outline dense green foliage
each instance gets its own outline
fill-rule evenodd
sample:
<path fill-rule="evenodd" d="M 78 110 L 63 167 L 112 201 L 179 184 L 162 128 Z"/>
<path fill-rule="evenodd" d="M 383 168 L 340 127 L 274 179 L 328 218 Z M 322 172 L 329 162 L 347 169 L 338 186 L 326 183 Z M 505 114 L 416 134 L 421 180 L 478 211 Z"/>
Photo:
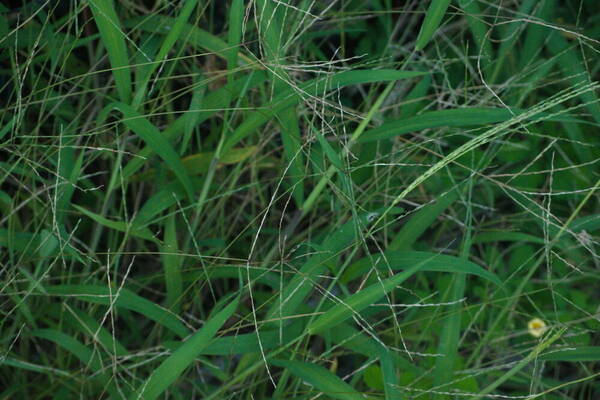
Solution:
<path fill-rule="evenodd" d="M 600 84 L 600 9 L 597 0 L 405 0 L 265 0 L 197 1 L 38 0 L 0 3 L 0 399 L 317 399 L 600 399 L 600 201 Z"/>

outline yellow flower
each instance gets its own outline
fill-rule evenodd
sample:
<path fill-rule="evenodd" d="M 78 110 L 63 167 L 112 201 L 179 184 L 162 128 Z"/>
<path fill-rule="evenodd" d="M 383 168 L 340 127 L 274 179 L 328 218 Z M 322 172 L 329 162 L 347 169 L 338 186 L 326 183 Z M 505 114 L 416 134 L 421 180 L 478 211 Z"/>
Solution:
<path fill-rule="evenodd" d="M 545 322 L 539 318 L 532 318 L 528 323 L 528 330 L 531 335 L 537 338 L 538 337 L 542 336 L 547 330 L 547 326 Z"/>

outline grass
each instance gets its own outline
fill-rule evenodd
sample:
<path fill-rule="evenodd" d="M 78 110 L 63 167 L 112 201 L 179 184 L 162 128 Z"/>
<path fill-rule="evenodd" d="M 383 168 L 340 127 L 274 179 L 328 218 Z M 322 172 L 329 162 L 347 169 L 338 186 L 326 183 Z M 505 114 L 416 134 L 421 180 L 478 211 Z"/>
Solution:
<path fill-rule="evenodd" d="M 600 397 L 600 282 L 598 244 L 600 229 L 599 124 L 600 10 L 593 0 L 424 1 L 356 0 L 317 2 L 304 0 L 206 1 L 41 1 L 0 4 L 0 399 L 449 399 L 596 399 Z M 527 323 L 537 318 L 548 328 L 542 335 L 529 333 Z"/>

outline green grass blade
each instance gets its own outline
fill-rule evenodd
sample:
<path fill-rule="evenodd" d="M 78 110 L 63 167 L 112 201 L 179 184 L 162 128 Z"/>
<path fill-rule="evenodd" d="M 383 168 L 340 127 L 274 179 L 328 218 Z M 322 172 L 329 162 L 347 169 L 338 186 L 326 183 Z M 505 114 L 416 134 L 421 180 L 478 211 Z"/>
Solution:
<path fill-rule="evenodd" d="M 450 3 L 450 0 L 432 0 L 430 5 L 425 15 L 425 18 L 421 26 L 415 45 L 416 50 L 422 50 L 429 42 L 438 28 L 447 9 Z"/>
<path fill-rule="evenodd" d="M 393 270 L 405 270 L 416 264 L 421 265 L 421 271 L 428 271 L 471 274 L 480 277 L 500 286 L 503 284 L 498 277 L 493 273 L 467 260 L 452 256 L 430 252 L 408 251 L 386 251 L 381 254 L 374 254 L 357 261 L 349 266 L 340 280 L 345 283 L 365 275 L 370 269 L 375 268 L 385 271 L 390 268 Z"/>
<path fill-rule="evenodd" d="M 228 53 L 229 47 L 227 43 L 218 37 L 198 27 L 186 23 L 181 27 L 179 39 L 191 44 L 201 49 L 207 50 L 219 57 L 225 58 Z M 124 25 L 125 27 L 151 33 L 168 35 L 178 19 L 154 14 L 152 15 L 137 17 L 125 21 Z M 250 63 L 248 57 L 245 57 L 246 63 Z"/>
<path fill-rule="evenodd" d="M 514 51 L 514 47 L 522 32 L 522 25 L 519 23 L 512 23 L 501 27 L 502 39 L 499 47 L 494 65 L 494 70 L 490 79 L 494 83 L 505 68 L 504 67 L 506 61 Z M 533 7 L 540 4 L 540 2 L 536 0 L 524 0 L 520 5 L 518 12 L 522 15 L 528 15 L 532 12 Z"/>
<path fill-rule="evenodd" d="M 179 180 L 184 188 L 189 199 L 193 198 L 194 189 L 190 179 L 178 155 L 168 141 L 154 125 L 131 107 L 123 103 L 111 103 L 103 109 L 98 119 L 100 121 L 104 121 L 108 115 L 113 110 L 120 111 L 124 117 L 122 121 L 126 126 L 134 132 L 151 148 L 163 159 Z"/>
<path fill-rule="evenodd" d="M 142 297 L 124 288 L 110 290 L 106 287 L 95 285 L 56 285 L 44 287 L 48 294 L 58 296 L 74 296 L 80 300 L 92 303 L 104 305 L 112 305 L 117 308 L 121 307 L 139 313 L 165 327 L 181 337 L 185 337 L 190 333 L 187 327 L 173 314 L 149 300 Z"/>
<path fill-rule="evenodd" d="M 449 206 L 457 200 L 459 195 L 459 188 L 455 188 L 440 197 L 437 198 L 434 203 L 425 205 L 414 214 L 395 236 L 388 246 L 388 250 L 407 250 L 411 249 L 413 245 L 421 236 Z"/>
<path fill-rule="evenodd" d="M 75 330 L 80 332 L 94 341 L 96 341 L 107 351 L 117 356 L 124 356 L 129 353 L 124 346 L 105 328 L 93 317 L 77 308 L 71 306 L 65 311 L 66 306 L 57 304 L 50 307 L 48 313 L 53 315 L 57 321 L 62 319 Z"/>
<path fill-rule="evenodd" d="M 464 294 L 466 286 L 466 275 L 460 273 L 454 275 L 451 281 L 449 290 L 450 294 L 444 301 L 454 303 L 449 306 L 448 314 L 443 320 L 443 326 L 440 331 L 438 348 L 437 353 L 444 355 L 436 359 L 434 370 L 434 384 L 438 387 L 443 387 L 453 380 L 455 368 L 458 357 L 458 345 L 460 336 L 461 320 L 461 309 L 460 299 L 464 298 Z M 435 397 L 441 399 L 450 399 L 444 393 Z"/>
<path fill-rule="evenodd" d="M 183 289 L 181 270 L 183 259 L 179 254 L 179 248 L 177 239 L 176 220 L 176 216 L 174 214 L 165 221 L 165 232 L 162 258 L 164 265 L 164 271 L 167 296 L 167 306 L 174 314 L 179 314 L 181 304 Z"/>
<path fill-rule="evenodd" d="M 204 348 L 201 352 L 202 355 L 217 355 L 224 356 L 248 354 L 254 353 L 258 355 L 260 346 L 256 332 L 241 334 L 216 338 L 210 343 L 210 346 Z M 303 321 L 297 321 L 289 325 L 281 332 L 277 329 L 273 330 L 260 331 L 260 340 L 265 351 L 273 349 L 291 342 L 302 334 L 304 327 Z M 162 344 L 172 352 L 182 346 L 181 342 L 166 341 Z"/>
<path fill-rule="evenodd" d="M 227 52 L 226 50 L 227 65 L 228 70 L 232 72 L 238 67 L 238 54 L 243 32 L 244 16 L 244 4 L 243 0 L 233 0 L 230 7 L 229 14 L 228 47 Z M 231 80 L 232 73 L 227 78 Z"/>
<path fill-rule="evenodd" d="M 291 373 L 311 385 L 319 391 L 329 397 L 342 400 L 364 400 L 364 396 L 347 383 L 328 370 L 315 364 L 292 360 L 271 360 L 270 363 L 276 366 L 287 369 Z"/>
<path fill-rule="evenodd" d="M 6 356 L 0 357 L 0 365 L 4 365 L 8 366 L 12 368 L 16 368 L 34 372 L 49 374 L 54 374 L 65 377 L 70 377 L 72 374 L 67 371 L 60 369 L 55 368 L 42 365 L 31 363 L 27 361 L 21 360 Z"/>
<path fill-rule="evenodd" d="M 127 50 L 125 42 L 125 35 L 120 26 L 120 22 L 114 7 L 112 0 L 90 0 L 89 3 L 91 9 L 103 43 L 107 50 L 119 96 L 122 102 L 129 103 L 131 96 L 131 75 Z"/>
<path fill-rule="evenodd" d="M 578 346 L 576 347 L 569 347 L 562 349 L 556 350 L 540 355 L 539 359 L 543 361 L 577 362 L 596 362 L 600 361 L 600 346 Z"/>
<path fill-rule="evenodd" d="M 392 355 L 390 350 L 380 346 L 379 356 L 381 369 L 383 377 L 384 391 L 386 400 L 400 400 L 403 398 L 399 388 L 398 387 L 399 383 L 397 377 Z"/>
<path fill-rule="evenodd" d="M 165 360 L 160 365 L 144 383 L 140 386 L 135 394 L 130 397 L 131 400 L 137 399 L 152 400 L 157 398 L 172 384 L 177 380 L 180 376 L 194 361 L 201 353 L 203 349 L 207 348 L 218 331 L 231 316 L 238 306 L 239 298 L 236 298 L 224 308 L 208 319 L 201 329 L 189 338 Z"/>
<path fill-rule="evenodd" d="M 146 240 L 154 242 L 158 242 L 158 240 L 151 232 L 148 228 L 138 228 L 122 221 L 117 221 L 111 220 L 77 205 L 73 205 L 73 208 L 80 212 L 104 227 L 118 231 Z"/>
<path fill-rule="evenodd" d="M 379 82 L 401 80 L 424 75 L 427 73 L 414 71 L 378 70 L 355 70 L 338 73 L 326 79 L 320 78 L 315 79 L 300 85 L 303 96 L 314 96 L 321 97 L 330 90 L 352 85 Z M 269 103 L 265 105 L 261 111 L 253 114 L 232 133 L 225 143 L 223 151 L 227 151 L 258 128 L 277 115 L 280 111 L 297 104 L 302 100 L 302 96 L 294 90 L 291 90 L 278 96 Z"/>
<path fill-rule="evenodd" d="M 493 391 L 503 383 L 508 380 L 530 363 L 539 357 L 540 353 L 561 337 L 566 330 L 566 328 L 562 328 L 553 335 L 548 337 L 537 345 L 531 352 L 508 371 L 486 387 L 473 397 L 474 400 L 478 400 L 487 397 L 486 395 Z"/>
<path fill-rule="evenodd" d="M 367 142 L 391 138 L 406 133 L 427 129 L 442 127 L 463 127 L 490 124 L 509 120 L 515 116 L 509 110 L 500 108 L 461 108 L 456 109 L 433 111 L 427 112 L 416 116 L 389 121 L 376 128 L 366 131 L 359 140 L 359 142 Z M 518 114 L 520 110 L 513 110 Z"/>
<path fill-rule="evenodd" d="M 289 14 L 282 11 L 281 7 L 273 7 L 271 0 L 258 0 L 257 5 L 260 10 L 259 21 L 261 27 L 260 32 L 262 36 L 262 45 L 268 62 L 272 65 L 272 77 L 275 96 L 290 91 L 290 78 L 284 66 L 285 62 L 285 54 L 282 47 L 283 33 L 282 29 L 286 24 Z M 297 205 L 301 206 L 304 200 L 304 192 L 302 183 L 304 159 L 302 151 L 302 141 L 298 114 L 292 106 L 279 111 L 276 116 L 281 128 L 281 138 L 289 167 L 288 172 L 293 188 L 292 192 Z"/>
<path fill-rule="evenodd" d="M 49 238 L 41 232 L 32 233 L 30 232 L 15 232 L 5 229 L 0 229 L 0 248 L 9 248 L 9 249 L 30 254 L 35 254 L 41 251 L 45 243 Z M 81 262 L 84 262 L 76 248 L 67 242 L 63 250 L 67 255 L 75 257 Z M 45 255 L 49 257 L 59 255 L 58 251 L 54 251 Z M 54 236 L 49 240 L 58 241 L 58 237 Z"/>
<path fill-rule="evenodd" d="M 324 330 L 333 328 L 353 315 L 374 303 L 380 299 L 418 271 L 422 269 L 422 265 L 416 264 L 396 275 L 381 282 L 378 282 L 352 295 L 341 302 L 335 305 L 310 323 L 307 328 L 308 334 L 314 334 Z"/>
<path fill-rule="evenodd" d="M 174 141 L 178 136 L 182 135 L 189 120 L 186 116 L 191 113 L 195 113 L 194 120 L 195 124 L 201 124 L 220 110 L 229 106 L 230 99 L 236 98 L 243 92 L 245 85 L 249 88 L 254 88 L 266 79 L 266 74 L 261 71 L 257 71 L 245 77 L 230 83 L 219 89 L 208 94 L 202 101 L 203 105 L 202 109 L 190 110 L 183 116 L 179 118 L 166 129 L 162 132 L 162 136 L 168 141 Z M 122 175 L 124 180 L 128 180 L 132 176 L 141 168 L 149 157 L 158 151 L 152 146 L 148 145 L 137 153 L 138 157 L 133 158 L 123 169 Z"/>
<path fill-rule="evenodd" d="M 136 91 L 132 104 L 132 108 L 135 109 L 139 108 L 146 95 L 148 85 L 153 72 L 161 65 L 177 40 L 177 39 L 182 37 L 182 33 L 185 25 L 196 5 L 199 0 L 186 0 L 179 15 L 172 24 L 155 58 L 154 62 L 147 66 L 145 70 L 145 76 L 142 77 L 141 82 L 138 82 L 139 86 Z"/>
<path fill-rule="evenodd" d="M 490 64 L 493 57 L 493 49 L 490 41 L 488 37 L 486 37 L 487 32 L 490 28 L 482 21 L 483 17 L 479 4 L 477 0 L 458 0 L 458 5 L 462 8 L 466 15 L 467 22 L 471 31 L 477 47 L 478 52 L 481 56 L 481 66 L 484 67 Z"/>
<path fill-rule="evenodd" d="M 593 82 L 585 65 L 580 56 L 580 49 L 570 46 L 566 39 L 558 32 L 552 32 L 550 38 L 546 42 L 546 46 L 554 56 L 558 58 L 558 63 L 566 80 L 573 86 L 581 85 L 583 83 Z M 595 91 L 580 93 L 580 99 L 587 109 L 594 121 L 600 124 L 600 100 Z"/>
<path fill-rule="evenodd" d="M 53 342 L 64 348 L 76 356 L 84 365 L 89 367 L 94 371 L 98 371 L 100 367 L 99 359 L 93 355 L 93 351 L 74 338 L 62 332 L 52 329 L 38 329 L 29 333 L 33 336 L 42 338 Z"/>
<path fill-rule="evenodd" d="M 306 282 L 306 279 L 314 279 L 327 270 L 327 263 L 332 263 L 337 259 L 342 251 L 352 244 L 357 238 L 357 227 L 367 222 L 367 215 L 362 215 L 358 221 L 353 219 L 348 222 L 326 237 L 319 247 L 319 251 L 308 259 L 299 269 L 299 273 L 294 275 L 287 284 L 281 291 L 280 299 L 285 299 L 283 303 L 278 298 L 267 314 L 268 318 L 276 318 L 294 315 L 295 311 L 313 289 L 313 285 Z"/>

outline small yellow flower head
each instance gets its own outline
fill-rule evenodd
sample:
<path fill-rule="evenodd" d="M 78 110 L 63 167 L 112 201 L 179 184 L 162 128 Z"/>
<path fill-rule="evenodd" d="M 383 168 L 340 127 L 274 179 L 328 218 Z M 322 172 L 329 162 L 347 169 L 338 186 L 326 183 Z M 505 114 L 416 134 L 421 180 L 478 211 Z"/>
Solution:
<path fill-rule="evenodd" d="M 528 330 L 531 335 L 537 338 L 543 335 L 547 330 L 548 329 L 546 323 L 542 320 L 538 318 L 532 318 L 528 323 Z"/>

